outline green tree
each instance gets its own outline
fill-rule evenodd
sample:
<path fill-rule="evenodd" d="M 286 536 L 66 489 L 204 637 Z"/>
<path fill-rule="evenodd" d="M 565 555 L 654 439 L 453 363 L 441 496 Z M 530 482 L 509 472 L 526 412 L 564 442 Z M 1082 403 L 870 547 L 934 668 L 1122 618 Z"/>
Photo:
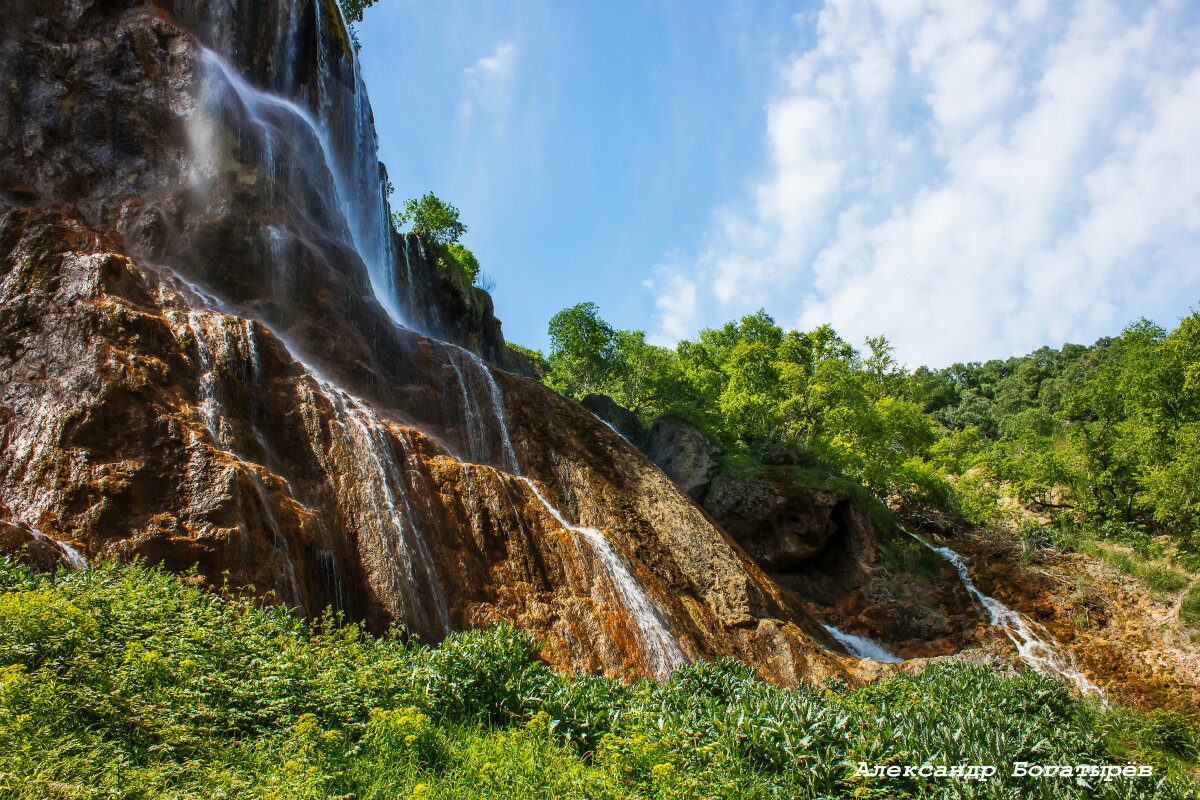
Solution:
<path fill-rule="evenodd" d="M 371 6 L 378 0 L 339 0 L 345 20 L 349 24 L 353 24 L 362 21 L 364 11 Z"/>
<path fill-rule="evenodd" d="M 598 316 L 598 308 L 594 302 L 583 302 L 556 314 L 549 323 L 550 348 L 549 361 L 551 370 L 548 382 L 555 390 L 578 399 L 588 393 L 604 391 L 616 363 L 617 332 Z"/>
<path fill-rule="evenodd" d="M 427 241 L 445 245 L 451 245 L 459 241 L 469 228 L 459 220 L 459 210 L 454 206 L 441 200 L 431 192 L 418 199 L 406 200 L 404 211 L 393 214 L 393 224 L 398 230 L 412 221 L 412 232 Z"/>
<path fill-rule="evenodd" d="M 355 50 L 361 50 L 361 45 L 356 34 L 354 24 L 362 21 L 365 10 L 375 4 L 378 0 L 339 0 L 345 22 Z"/>

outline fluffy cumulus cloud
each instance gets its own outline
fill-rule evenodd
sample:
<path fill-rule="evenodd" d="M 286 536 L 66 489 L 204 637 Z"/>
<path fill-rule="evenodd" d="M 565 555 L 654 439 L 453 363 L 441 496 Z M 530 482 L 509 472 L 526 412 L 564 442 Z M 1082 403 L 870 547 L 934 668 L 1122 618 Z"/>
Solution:
<path fill-rule="evenodd" d="M 517 45 L 513 41 L 503 40 L 496 43 L 492 54 L 481 58 L 473 65 L 463 70 L 463 94 L 459 106 L 459 121 L 463 134 L 469 132 L 477 115 L 483 116 L 493 135 L 498 137 L 503 136 L 510 103 L 518 55 Z"/>
<path fill-rule="evenodd" d="M 998 357 L 1118 331 L 1137 316 L 1181 315 L 1200 300 L 1200 25 L 1190 0 L 1166 0 L 1124 7 L 1104 0 L 992 2 L 952 0 L 830 0 L 817 16 L 796 23 L 814 28 L 816 45 L 781 65 L 780 87 L 765 116 L 768 167 L 743 202 L 717 210 L 696 258 L 659 264 L 648 284 L 657 297 L 661 340 L 667 341 L 764 306 L 785 326 L 807 328 L 830 321 L 848 340 L 885 332 L 909 365 Z"/>

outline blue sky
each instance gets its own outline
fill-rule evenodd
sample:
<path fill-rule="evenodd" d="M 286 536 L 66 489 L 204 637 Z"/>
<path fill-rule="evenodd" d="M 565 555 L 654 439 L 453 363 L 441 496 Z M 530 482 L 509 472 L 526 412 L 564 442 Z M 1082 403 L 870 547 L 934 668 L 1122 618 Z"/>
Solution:
<path fill-rule="evenodd" d="M 642 329 L 665 345 L 764 306 L 785 327 L 809 328 L 828 321 L 856 345 L 866 335 L 887 334 L 908 366 L 1004 356 L 1066 341 L 1089 342 L 1145 315 L 1171 328 L 1200 298 L 1200 4 L 1178 0 L 1137 4 L 904 0 L 845 0 L 808 4 L 723 0 L 704 2 L 427 2 L 379 0 L 359 27 L 363 68 L 397 202 L 431 190 L 457 205 L 470 229 L 464 240 L 496 282 L 495 305 L 508 340 L 545 349 L 547 319 L 563 307 L 589 299 L 617 327 Z"/>

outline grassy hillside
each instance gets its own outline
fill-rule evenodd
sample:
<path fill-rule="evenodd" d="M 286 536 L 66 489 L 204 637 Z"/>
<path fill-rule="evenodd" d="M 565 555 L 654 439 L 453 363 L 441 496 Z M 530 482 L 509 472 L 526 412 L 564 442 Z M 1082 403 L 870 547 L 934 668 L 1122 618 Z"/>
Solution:
<path fill-rule="evenodd" d="M 456 635 L 437 648 L 421 646 L 398 634 L 375 639 L 331 619 L 308 627 L 285 611 L 199 591 L 182 578 L 135 566 L 102 565 L 86 574 L 36 575 L 6 560 L 0 563 L 0 795 L 5 797 L 234 798 L 681 798 L 924 797 L 1184 797 L 1191 786 L 1184 772 L 1196 759 L 1196 731 L 1175 715 L 1107 711 L 1071 697 L 1061 685 L 1032 673 L 1006 678 L 987 668 L 958 664 L 931 665 L 921 675 L 891 677 L 855 691 L 840 685 L 783 690 L 764 684 L 735 662 L 695 664 L 680 670 L 665 684 L 557 677 L 542 664 L 524 636 L 508 628 Z M 1012 762 L 1118 764 L 1126 757 L 1156 766 L 1156 777 L 1101 782 L 1007 777 Z M 854 777 L 859 760 L 875 765 L 998 765 L 1000 777 L 979 783 L 940 779 Z"/>

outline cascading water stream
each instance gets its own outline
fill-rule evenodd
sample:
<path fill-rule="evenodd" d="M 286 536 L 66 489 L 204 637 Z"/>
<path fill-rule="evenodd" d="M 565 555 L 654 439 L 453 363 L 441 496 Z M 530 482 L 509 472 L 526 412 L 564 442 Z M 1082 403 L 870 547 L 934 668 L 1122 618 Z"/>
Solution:
<path fill-rule="evenodd" d="M 292 99 L 255 87 L 215 51 L 199 46 L 200 60 L 210 75 L 218 75 L 247 112 L 249 119 L 263 135 L 269 163 L 274 164 L 273 152 L 279 150 L 272 138 L 280 135 L 298 153 L 306 151 L 295 139 L 302 136 L 315 142 L 322 163 L 305 165 L 313 182 L 319 186 L 321 170 L 326 172 L 335 194 L 335 205 L 341 216 L 351 245 L 366 266 L 375 297 L 397 325 L 405 324 L 397 301 L 393 278 L 393 260 L 390 223 L 383 203 L 376 158 L 377 147 L 372 126 L 368 125 L 371 114 L 355 61 L 355 77 L 358 91 L 353 93 L 348 135 L 354 160 L 349 169 L 343 168 L 327 125 L 308 108 Z M 193 150 L 212 149 L 211 132 L 192 133 Z M 200 154 L 200 162 L 213 162 L 215 158 L 210 152 Z M 300 125 L 285 125 L 286 120 Z"/>
<path fill-rule="evenodd" d="M 879 662 L 892 663 L 900 663 L 903 659 L 890 652 L 879 643 L 866 637 L 846 633 L 831 625 L 822 625 L 837 641 L 843 645 L 850 654 L 860 658 L 869 658 Z"/>
<path fill-rule="evenodd" d="M 533 494 L 559 524 L 578 535 L 595 553 L 640 634 L 644 649 L 657 676 L 665 677 L 685 661 L 684 654 L 668 628 L 660 611 L 615 550 L 605 534 L 597 529 L 571 524 L 547 499 L 530 479 L 523 475 L 508 431 L 502 394 L 486 364 L 475 353 L 451 345 L 450 360 L 458 379 L 467 417 L 468 445 L 473 459 L 480 460 L 484 450 L 480 402 L 469 390 L 463 371 L 481 378 L 487 394 L 492 418 L 496 424 L 500 446 L 499 460 L 503 470 L 515 476 L 529 487 Z"/>
<path fill-rule="evenodd" d="M 262 482 L 252 469 L 246 469 L 244 472 L 254 489 L 272 535 L 272 543 L 277 552 L 283 555 L 282 561 L 286 568 L 292 595 L 292 604 L 299 608 L 302 614 L 307 614 L 306 607 L 294 566 L 294 562 L 285 536 L 283 536 L 280 524 Z M 279 557 L 275 559 L 275 579 L 277 588 L 283 576 Z"/>
<path fill-rule="evenodd" d="M 407 619 L 418 620 L 425 616 L 426 608 L 414 591 L 423 582 L 428 589 L 437 617 L 436 622 L 443 636 L 451 631 L 450 616 L 442 585 L 410 501 L 403 468 L 395 462 L 387 438 L 391 435 L 362 403 L 332 384 L 320 381 L 321 388 L 333 405 L 344 448 L 350 454 L 352 465 L 358 473 L 352 485 L 344 487 L 338 498 L 348 516 L 360 515 L 363 508 L 369 509 L 372 518 L 360 520 L 360 527 L 376 531 L 392 555 L 392 566 L 400 568 L 400 574 L 391 573 L 393 586 L 404 600 Z"/>
<path fill-rule="evenodd" d="M 935 545 L 902 527 L 903 531 L 929 549 L 938 554 L 954 566 L 964 587 L 977 605 L 987 612 L 990 624 L 1003 630 L 1015 647 L 1022 661 L 1039 672 L 1067 681 L 1082 694 L 1093 694 L 1105 700 L 1105 693 L 1080 670 L 1071 655 L 1062 651 L 1054 642 L 1054 638 L 1046 628 L 1023 614 L 1008 607 L 999 601 L 981 592 L 972 581 L 965 559 L 952 549 Z"/>
<path fill-rule="evenodd" d="M 332 550 L 326 549 L 318 549 L 316 553 L 316 575 L 318 583 L 329 597 L 335 614 L 344 612 L 346 607 L 343 586 L 337 564 L 337 560 Z"/>
<path fill-rule="evenodd" d="M 659 611 L 612 546 L 603 532 L 596 529 L 570 524 L 527 477 L 518 476 L 529 488 L 539 501 L 561 526 L 580 535 L 591 547 L 600 560 L 609 578 L 642 636 L 643 643 L 656 675 L 664 678 L 685 662 L 685 657 L 674 637 L 669 631 Z"/>
<path fill-rule="evenodd" d="M 452 344 L 446 344 L 447 359 L 454 370 L 462 397 L 469 458 L 478 463 L 496 463 L 504 470 L 515 475 L 521 475 L 521 469 L 508 431 L 502 395 L 488 366 L 476 355 L 470 351 Z M 498 434 L 499 453 L 493 453 L 488 446 L 484 420 L 494 423 Z M 478 391 L 470 391 L 477 383 L 483 385 L 487 405 L 481 402 Z"/>
<path fill-rule="evenodd" d="M 241 384 L 258 379 L 261 369 L 252 323 L 247 320 L 193 310 L 187 315 L 188 329 L 193 339 L 201 371 L 198 382 L 198 406 L 202 422 L 212 438 L 214 447 L 240 461 L 235 451 L 236 444 L 229 412 L 229 404 L 221 384 L 223 380 L 238 380 Z M 284 578 L 291 594 L 291 602 L 305 613 L 305 604 L 287 537 L 283 533 L 272 503 L 254 467 L 242 464 L 241 471 L 254 491 L 270 533 L 275 551 L 275 588 L 278 592 L 284 587 Z M 251 427 L 260 444 L 267 450 L 265 441 L 250 415 Z M 238 376 L 231 374 L 236 364 L 250 370 Z"/>
<path fill-rule="evenodd" d="M 620 437 L 628 443 L 632 444 L 627 437 L 623 434 L 612 424 L 598 415 L 592 412 L 593 416 Z"/>
<path fill-rule="evenodd" d="M 57 549 L 70 567 L 75 570 L 86 571 L 89 566 L 88 560 L 78 549 L 44 533 L 37 529 L 30 526 L 29 530 L 35 538 Z"/>

